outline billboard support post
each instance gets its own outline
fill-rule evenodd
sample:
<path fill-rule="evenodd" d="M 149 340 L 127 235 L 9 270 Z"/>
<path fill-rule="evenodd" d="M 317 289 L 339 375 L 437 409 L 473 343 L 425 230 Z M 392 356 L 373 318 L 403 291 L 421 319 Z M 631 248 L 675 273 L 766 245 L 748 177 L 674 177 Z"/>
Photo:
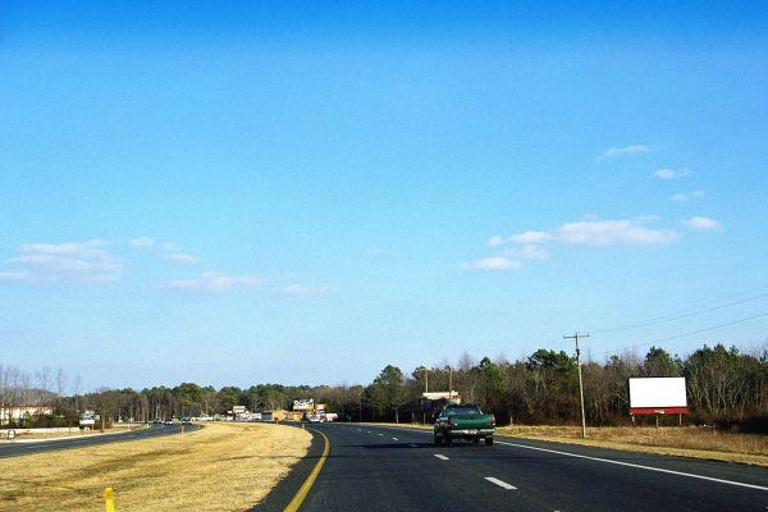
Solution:
<path fill-rule="evenodd" d="M 582 373 L 580 354 L 581 352 L 579 345 L 579 338 L 587 338 L 591 336 L 587 333 L 583 334 L 576 332 L 572 335 L 566 335 L 562 337 L 565 339 L 574 339 L 575 341 L 577 361 L 577 365 L 579 384 L 581 418 L 582 434 L 582 438 L 587 439 L 586 427 L 585 412 Z"/>

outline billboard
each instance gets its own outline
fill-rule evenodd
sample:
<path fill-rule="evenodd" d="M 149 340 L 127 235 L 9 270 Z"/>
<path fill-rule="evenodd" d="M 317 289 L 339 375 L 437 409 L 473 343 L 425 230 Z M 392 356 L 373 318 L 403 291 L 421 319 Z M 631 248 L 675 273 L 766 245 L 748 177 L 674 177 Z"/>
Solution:
<path fill-rule="evenodd" d="M 687 405 L 686 382 L 684 377 L 645 377 L 643 378 L 629 378 L 630 415 L 676 414 L 687 413 Z"/>
<path fill-rule="evenodd" d="M 304 399 L 294 400 L 293 405 L 293 411 L 306 411 L 310 410 L 314 408 L 314 400 L 310 398 L 311 399 Z"/>

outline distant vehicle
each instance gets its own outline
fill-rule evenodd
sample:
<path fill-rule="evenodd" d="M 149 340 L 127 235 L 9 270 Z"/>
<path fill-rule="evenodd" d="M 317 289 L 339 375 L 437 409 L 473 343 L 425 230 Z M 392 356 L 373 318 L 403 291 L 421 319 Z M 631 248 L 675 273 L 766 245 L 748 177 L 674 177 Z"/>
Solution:
<path fill-rule="evenodd" d="M 174 423 L 175 422 L 171 419 L 168 419 L 163 422 L 164 425 L 173 425 Z"/>
<path fill-rule="evenodd" d="M 182 417 L 181 419 L 181 423 L 186 425 L 191 424 L 191 419 L 188 417 Z"/>
<path fill-rule="evenodd" d="M 495 417 L 491 414 L 483 414 L 479 407 L 471 404 L 460 405 L 452 404 L 445 407 L 436 420 L 434 427 L 434 445 L 439 446 L 451 446 L 454 439 L 465 439 L 470 440 L 475 444 L 479 444 L 480 439 L 484 439 L 486 447 L 492 445 L 495 432 Z"/>
<path fill-rule="evenodd" d="M 319 423 L 323 422 L 323 418 L 319 415 L 315 414 L 311 414 L 307 416 L 308 421 L 311 423 Z"/>

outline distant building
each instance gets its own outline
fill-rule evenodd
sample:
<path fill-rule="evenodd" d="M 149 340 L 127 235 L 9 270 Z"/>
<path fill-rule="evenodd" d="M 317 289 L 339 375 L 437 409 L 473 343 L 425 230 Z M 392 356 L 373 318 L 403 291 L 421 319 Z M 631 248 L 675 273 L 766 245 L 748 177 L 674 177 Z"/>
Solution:
<path fill-rule="evenodd" d="M 452 403 L 461 404 L 461 398 L 460 394 L 456 391 L 451 391 L 435 392 L 426 392 L 422 393 L 422 397 L 426 399 L 434 402 L 443 400 Z"/>
<path fill-rule="evenodd" d="M 29 416 L 53 414 L 53 407 L 42 405 L 21 405 L 23 406 L 0 407 L 0 424 L 7 423 L 10 421 L 18 421 Z"/>

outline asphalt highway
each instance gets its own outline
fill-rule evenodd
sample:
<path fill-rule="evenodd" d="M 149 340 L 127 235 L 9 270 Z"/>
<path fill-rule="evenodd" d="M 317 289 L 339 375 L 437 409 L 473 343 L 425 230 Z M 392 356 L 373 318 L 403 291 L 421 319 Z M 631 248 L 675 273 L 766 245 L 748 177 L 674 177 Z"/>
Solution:
<path fill-rule="evenodd" d="M 36 453 L 40 453 L 53 451 L 88 447 L 123 441 L 138 440 L 179 433 L 181 425 L 157 425 L 145 429 L 128 431 L 123 433 L 115 434 L 82 436 L 52 441 L 28 442 L 8 442 L 0 444 L 0 458 L 5 458 Z M 201 427 L 194 425 L 185 425 L 185 431 L 191 431 Z"/>
<path fill-rule="evenodd" d="M 449 448 L 433 446 L 431 432 L 347 424 L 311 426 L 325 433 L 331 441 L 331 454 L 302 507 L 301 511 L 461 511 L 470 510 L 561 511 L 765 511 L 768 507 L 768 470 L 764 468 L 683 458 L 658 456 L 498 437 L 496 445 L 489 447 L 460 442 Z"/>

